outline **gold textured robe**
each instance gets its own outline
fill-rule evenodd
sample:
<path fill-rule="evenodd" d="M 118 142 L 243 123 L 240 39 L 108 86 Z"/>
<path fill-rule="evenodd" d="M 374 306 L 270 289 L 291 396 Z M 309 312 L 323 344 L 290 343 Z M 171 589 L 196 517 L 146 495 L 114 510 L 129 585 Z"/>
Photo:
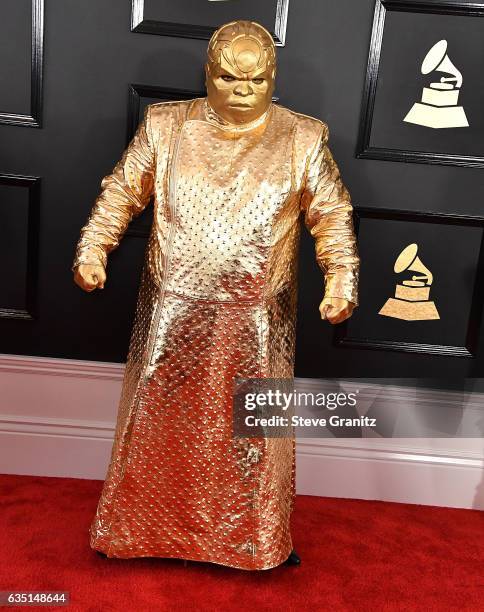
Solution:
<path fill-rule="evenodd" d="M 101 192 L 82 231 L 72 269 L 82 263 L 107 263 L 107 255 L 117 246 L 132 217 L 138 215 L 154 197 L 154 220 L 148 241 L 109 468 L 90 533 L 91 547 L 106 553 L 108 557 L 171 557 L 212 562 L 248 570 L 265 569 L 281 564 L 291 552 L 290 518 L 295 496 L 295 442 L 293 438 L 232 438 L 232 378 L 291 378 L 293 374 L 297 286 L 297 258 L 301 215 L 315 239 L 317 261 L 325 274 L 326 295 L 345 298 L 357 304 L 359 259 L 354 235 L 351 200 L 327 145 L 328 129 L 325 123 L 273 103 L 262 117 L 237 129 L 208 108 L 205 97 L 186 101 L 149 104 L 135 136 L 110 175 L 103 178 Z"/>

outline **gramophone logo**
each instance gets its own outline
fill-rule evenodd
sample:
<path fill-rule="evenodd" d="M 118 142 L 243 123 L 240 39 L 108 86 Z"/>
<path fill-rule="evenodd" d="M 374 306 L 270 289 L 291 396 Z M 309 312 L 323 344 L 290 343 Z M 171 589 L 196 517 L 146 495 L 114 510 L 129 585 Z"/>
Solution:
<path fill-rule="evenodd" d="M 437 309 L 433 301 L 429 300 L 430 288 L 433 280 L 433 276 L 429 269 L 425 266 L 417 255 L 418 245 L 413 243 L 403 249 L 394 264 L 394 273 L 400 273 L 406 271 L 418 272 L 420 275 L 414 275 L 409 279 L 403 280 L 401 284 L 396 284 L 395 296 L 388 299 L 379 312 L 382 315 L 405 320 L 423 320 L 440 319 Z"/>
<path fill-rule="evenodd" d="M 403 121 L 427 127 L 438 128 L 469 127 L 469 124 L 463 107 L 458 105 L 458 99 L 463 80 L 461 72 L 453 65 L 447 54 L 447 40 L 440 40 L 429 50 L 421 66 L 421 73 L 427 75 L 434 71 L 452 75 L 447 77 L 442 76 L 438 82 L 431 82 L 429 87 L 423 87 L 421 102 L 416 102 L 406 116 Z"/>

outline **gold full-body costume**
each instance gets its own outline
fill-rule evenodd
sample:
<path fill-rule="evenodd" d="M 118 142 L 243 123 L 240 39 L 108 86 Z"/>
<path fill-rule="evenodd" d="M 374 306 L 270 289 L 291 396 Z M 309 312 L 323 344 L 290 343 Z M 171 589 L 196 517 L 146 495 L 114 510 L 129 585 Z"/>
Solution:
<path fill-rule="evenodd" d="M 292 549 L 290 517 L 295 495 L 295 440 L 291 438 L 232 438 L 232 395 L 234 378 L 291 378 L 293 374 L 297 287 L 297 259 L 301 216 L 315 239 L 316 257 L 326 278 L 326 296 L 343 298 L 357 305 L 358 260 L 350 199 L 328 147 L 328 125 L 272 102 L 258 119 L 237 125 L 224 120 L 204 97 L 186 101 L 149 104 L 135 136 L 110 175 L 103 178 L 101 190 L 78 242 L 73 268 L 82 264 L 107 264 L 107 254 L 117 246 L 130 221 L 153 200 L 154 218 L 149 238 L 126 367 L 111 458 L 97 512 L 90 529 L 92 547 L 112 557 L 171 557 L 212 562 L 248 570 L 265 569 L 284 563 Z"/>

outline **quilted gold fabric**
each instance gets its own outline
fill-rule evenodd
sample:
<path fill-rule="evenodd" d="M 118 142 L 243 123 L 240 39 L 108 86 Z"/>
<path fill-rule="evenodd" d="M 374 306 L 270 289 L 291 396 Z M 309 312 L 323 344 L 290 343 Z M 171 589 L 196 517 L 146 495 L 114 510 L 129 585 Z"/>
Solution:
<path fill-rule="evenodd" d="M 117 246 L 131 219 L 140 213 L 154 196 L 154 220 L 148 242 L 109 467 L 95 516 L 90 529 L 90 545 L 112 557 L 170 557 L 212 562 L 248 570 L 265 569 L 282 564 L 292 549 L 290 518 L 295 496 L 295 438 L 232 438 L 232 395 L 234 378 L 291 378 L 293 373 L 297 288 L 297 256 L 300 230 L 299 215 L 315 238 L 316 258 L 325 276 L 327 296 L 342 297 L 356 304 L 359 262 L 353 226 L 351 201 L 328 147 L 328 128 L 325 123 L 274 104 L 256 121 L 236 127 L 213 112 L 204 97 L 191 100 L 149 105 L 133 140 L 110 175 L 103 179 L 101 192 L 81 232 L 72 269 L 82 263 L 107 263 L 108 254 Z"/>

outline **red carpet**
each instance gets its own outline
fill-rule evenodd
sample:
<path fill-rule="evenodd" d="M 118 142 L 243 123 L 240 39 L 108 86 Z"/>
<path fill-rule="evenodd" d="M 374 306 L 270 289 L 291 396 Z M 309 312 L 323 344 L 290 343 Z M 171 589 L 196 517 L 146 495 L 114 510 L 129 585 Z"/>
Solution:
<path fill-rule="evenodd" d="M 285 566 L 259 572 L 249 572 L 203 563 L 189 562 L 185 569 L 181 560 L 151 559 L 103 559 L 89 548 L 87 531 L 101 490 L 101 481 L 2 475 L 0 479 L 1 511 L 0 547 L 1 553 L 0 590 L 70 590 L 71 605 L 63 607 L 41 607 L 45 610 L 91 611 L 222 610 L 338 611 L 343 610 L 387 611 L 484 610 L 484 512 L 393 503 L 299 496 L 292 522 L 295 547 L 302 558 L 301 567 Z M 14 610 L 42 609 L 15 606 Z"/>

